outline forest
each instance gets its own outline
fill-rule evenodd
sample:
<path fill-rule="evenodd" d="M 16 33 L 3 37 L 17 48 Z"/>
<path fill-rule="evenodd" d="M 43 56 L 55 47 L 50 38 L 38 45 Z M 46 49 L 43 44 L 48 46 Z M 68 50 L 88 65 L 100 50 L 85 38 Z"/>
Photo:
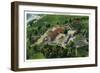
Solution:
<path fill-rule="evenodd" d="M 89 26 L 88 28 L 89 24 L 89 17 L 87 16 L 68 15 L 60 15 L 52 14 L 54 15 L 48 14 L 27 14 L 27 26 L 26 31 L 27 35 L 26 40 L 26 49 L 27 49 L 26 53 L 27 59 L 47 59 L 51 58 L 49 59 L 56 58 L 65 58 L 82 57 L 87 57 L 89 54 Z"/>

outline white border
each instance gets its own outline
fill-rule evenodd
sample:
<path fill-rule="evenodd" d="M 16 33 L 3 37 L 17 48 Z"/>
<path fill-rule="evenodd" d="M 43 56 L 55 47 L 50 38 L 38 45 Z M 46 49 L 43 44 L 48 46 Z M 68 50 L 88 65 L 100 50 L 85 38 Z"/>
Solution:
<path fill-rule="evenodd" d="M 87 9 L 71 8 L 55 7 L 51 7 L 35 6 L 29 6 L 25 5 L 27 6 L 20 5 L 19 8 L 19 55 L 18 53 L 19 61 L 19 68 L 29 68 L 33 67 L 31 68 L 38 67 L 42 67 L 55 66 L 70 65 L 76 65 L 91 64 L 95 64 L 95 10 L 93 9 Z M 23 34 L 24 30 L 24 10 L 39 11 L 48 11 L 53 12 L 51 11 L 56 12 L 61 12 L 72 13 L 70 12 L 76 13 L 80 13 L 78 14 L 67 14 L 70 15 L 79 15 L 83 16 L 81 15 L 85 16 L 83 15 L 89 16 L 89 46 L 90 44 L 89 49 L 89 57 L 79 58 L 71 58 L 55 59 L 47 59 L 35 60 L 23 61 L 25 60 L 24 57 L 24 52 L 25 54 L 24 49 L 25 49 L 24 46 L 24 38 L 23 40 L 24 36 L 24 32 Z"/>

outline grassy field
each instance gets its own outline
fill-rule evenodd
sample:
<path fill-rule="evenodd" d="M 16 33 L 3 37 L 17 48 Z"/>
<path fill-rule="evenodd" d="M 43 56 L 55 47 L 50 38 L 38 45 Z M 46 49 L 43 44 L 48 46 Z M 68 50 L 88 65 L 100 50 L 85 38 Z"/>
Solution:
<path fill-rule="evenodd" d="M 87 16 L 79 16 L 63 15 L 45 15 L 41 14 L 33 15 L 35 14 L 30 14 L 31 17 L 28 16 L 28 13 L 27 16 L 27 33 L 26 31 L 27 35 L 27 43 L 26 41 L 27 47 L 27 59 L 40 59 L 57 58 L 61 58 L 78 57 L 87 57 L 89 53 L 88 42 L 89 42 L 88 37 L 89 33 L 88 29 L 89 17 Z"/>

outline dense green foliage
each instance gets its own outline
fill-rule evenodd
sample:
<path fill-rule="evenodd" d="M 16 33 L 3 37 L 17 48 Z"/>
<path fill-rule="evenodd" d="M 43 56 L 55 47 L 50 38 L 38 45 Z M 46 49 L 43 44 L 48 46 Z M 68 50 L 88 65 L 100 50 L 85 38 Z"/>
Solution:
<path fill-rule="evenodd" d="M 78 45 L 80 45 L 84 44 L 79 42 L 81 41 L 78 41 L 82 39 L 83 36 L 85 38 L 82 40 L 87 39 L 87 40 L 89 43 L 88 36 L 89 35 L 88 31 L 89 27 L 88 29 L 89 17 L 87 16 L 79 16 L 63 15 L 37 15 L 41 17 L 41 18 L 37 20 L 33 20 L 27 23 L 27 43 L 26 41 L 27 47 L 27 59 L 37 59 L 52 58 L 61 58 L 76 57 L 84 57 L 88 56 L 89 51 L 88 46 L 88 45 L 89 44 L 78 47 L 76 47 L 76 44 L 79 43 Z M 69 42 L 66 46 L 66 48 L 64 48 L 60 46 L 59 45 L 54 43 L 53 45 L 46 44 L 42 43 L 38 45 L 35 44 L 36 41 L 37 43 L 37 41 L 47 30 L 52 28 L 56 26 L 66 26 L 64 25 L 69 25 L 72 29 L 73 30 L 77 30 L 77 33 L 75 35 L 76 37 L 74 41 Z M 71 29 L 65 29 L 63 34 L 68 35 L 68 31 Z"/>

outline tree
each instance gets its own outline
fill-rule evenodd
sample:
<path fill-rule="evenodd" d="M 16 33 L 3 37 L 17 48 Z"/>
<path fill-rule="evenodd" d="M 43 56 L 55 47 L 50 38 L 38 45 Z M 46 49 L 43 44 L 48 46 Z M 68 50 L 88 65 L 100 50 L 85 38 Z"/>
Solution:
<path fill-rule="evenodd" d="M 68 32 L 68 30 L 66 28 L 64 31 L 64 34 L 67 34 Z"/>
<path fill-rule="evenodd" d="M 49 28 L 50 28 L 50 24 L 46 24 L 46 27 Z"/>

